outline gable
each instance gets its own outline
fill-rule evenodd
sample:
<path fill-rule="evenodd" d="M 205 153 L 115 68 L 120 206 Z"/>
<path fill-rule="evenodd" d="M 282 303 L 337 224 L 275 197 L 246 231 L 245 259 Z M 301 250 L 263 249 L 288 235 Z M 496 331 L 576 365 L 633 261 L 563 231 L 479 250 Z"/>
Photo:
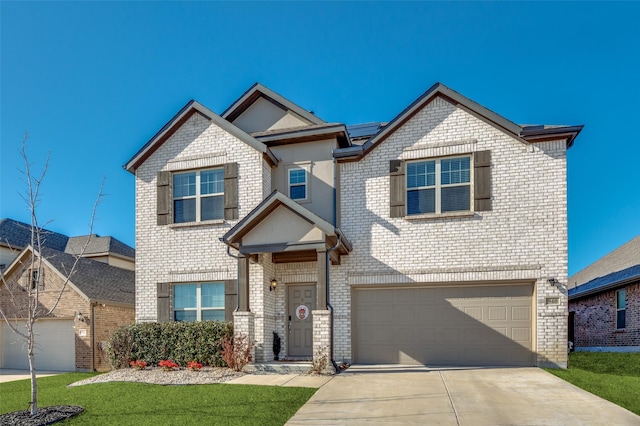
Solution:
<path fill-rule="evenodd" d="M 261 96 L 255 101 L 233 121 L 233 124 L 248 133 L 251 133 L 283 129 L 304 127 L 309 126 L 311 123 L 292 111 L 285 109 L 278 105 Z"/>
<path fill-rule="evenodd" d="M 306 243 L 314 241 L 323 241 L 323 233 L 320 229 L 285 206 L 281 205 L 272 212 L 242 238 L 242 244 L 248 246 L 287 243 L 291 244 L 302 243 Z"/>

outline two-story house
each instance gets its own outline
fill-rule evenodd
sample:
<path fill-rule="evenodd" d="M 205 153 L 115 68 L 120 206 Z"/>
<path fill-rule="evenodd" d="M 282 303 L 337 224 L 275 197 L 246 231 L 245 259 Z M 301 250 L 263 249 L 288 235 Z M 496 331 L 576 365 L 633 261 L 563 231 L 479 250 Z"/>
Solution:
<path fill-rule="evenodd" d="M 136 176 L 136 321 L 234 320 L 236 333 L 246 334 L 256 343 L 255 362 L 272 360 L 273 331 L 282 338 L 281 358 L 306 358 L 328 356 L 339 362 L 445 365 L 514 365 L 567 366 L 567 296 L 567 219 L 566 152 L 583 126 L 519 126 L 444 86 L 437 83 L 389 122 L 348 125 L 325 121 L 260 84 L 255 84 L 219 116 L 194 100 L 188 103 L 123 166 Z"/>

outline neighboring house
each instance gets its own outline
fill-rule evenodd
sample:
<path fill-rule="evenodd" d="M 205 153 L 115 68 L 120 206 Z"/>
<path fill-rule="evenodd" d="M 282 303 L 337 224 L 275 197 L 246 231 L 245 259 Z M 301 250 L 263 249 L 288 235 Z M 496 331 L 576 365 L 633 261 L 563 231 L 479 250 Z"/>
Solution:
<path fill-rule="evenodd" d="M 36 325 L 38 350 L 37 367 L 42 370 L 107 370 L 109 366 L 105 351 L 108 338 L 111 332 L 122 325 L 134 322 L 134 287 L 135 250 L 113 237 L 88 236 L 70 237 L 42 229 L 42 249 L 44 261 L 44 278 L 36 282 L 42 286 L 39 298 L 43 309 L 49 310 L 58 294 L 59 288 L 76 258 L 84 249 L 84 253 L 58 305 L 50 317 L 39 320 Z M 5 264 L 0 285 L 0 305 L 12 320 L 23 328 L 26 316 L 24 305 L 26 299 L 24 288 L 29 282 L 28 262 L 31 251 L 31 226 L 11 219 L 1 219 L 0 224 L 0 246 Z M 0 317 L 0 368 L 28 368 L 24 343 Z M 15 289 L 13 301 L 5 283 Z"/>
<path fill-rule="evenodd" d="M 129 270 L 135 270 L 135 250 L 131 247 L 113 237 L 101 237 L 97 235 L 91 235 L 91 239 L 89 236 L 70 237 L 64 251 L 69 254 L 78 255 L 83 252 L 82 257 L 87 258 L 121 268 Z"/>
<path fill-rule="evenodd" d="M 68 281 L 57 306 L 50 315 L 38 320 L 35 325 L 36 335 L 36 367 L 41 370 L 76 371 L 102 371 L 110 369 L 106 351 L 106 344 L 111 333 L 120 326 L 134 322 L 135 282 L 133 271 L 112 266 L 105 263 L 85 258 L 78 258 L 75 271 Z M 4 312 L 11 318 L 11 322 L 23 331 L 28 299 L 25 290 L 27 286 L 38 286 L 40 314 L 47 312 L 53 307 L 63 285 L 77 258 L 64 252 L 46 248 L 41 249 L 43 261 L 43 272 L 38 276 L 30 269 L 32 249 L 29 245 L 5 271 L 3 284 L 0 288 L 0 304 Z M 1 368 L 25 369 L 29 368 L 24 341 L 3 321 L 1 325 L 1 337 L 0 364 Z"/>
<path fill-rule="evenodd" d="M 32 244 L 31 237 L 31 225 L 8 218 L 4 218 L 0 220 L 0 272 L 7 268 L 24 248 Z M 65 235 L 44 229 L 41 229 L 41 246 L 51 248 L 57 250 L 64 251 L 70 238 Z"/>
<path fill-rule="evenodd" d="M 439 83 L 435 84 L 387 124 L 369 123 L 353 126 L 325 121 L 258 83 L 254 85 L 219 116 L 194 100 L 188 103 L 123 166 L 136 176 L 136 321 L 233 319 L 236 333 L 247 334 L 255 343 L 255 362 L 272 361 L 272 331 L 282 338 L 281 358 L 293 359 L 329 356 L 338 362 L 455 365 L 566 366 L 567 298 L 561 289 L 567 282 L 566 152 L 583 126 L 519 126 Z"/>
<path fill-rule="evenodd" d="M 640 352 L 640 235 L 572 276 L 569 281 L 575 286 L 569 289 L 569 339 L 576 351 L 609 351 Z"/>

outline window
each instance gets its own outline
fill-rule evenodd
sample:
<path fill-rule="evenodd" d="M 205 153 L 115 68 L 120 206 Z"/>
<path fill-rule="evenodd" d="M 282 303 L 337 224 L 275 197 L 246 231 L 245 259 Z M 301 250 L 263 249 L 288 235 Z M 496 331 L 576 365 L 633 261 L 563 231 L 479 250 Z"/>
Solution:
<path fill-rule="evenodd" d="M 292 168 L 288 170 L 289 197 L 294 200 L 304 200 L 308 198 L 307 189 L 307 171 L 302 168 Z"/>
<path fill-rule="evenodd" d="M 206 170 L 183 173 L 177 173 L 173 175 L 173 193 L 174 223 L 195 222 L 224 219 L 224 172 L 222 168 Z"/>
<path fill-rule="evenodd" d="M 458 211 L 471 211 L 471 156 L 463 157 L 447 158 L 422 161 L 408 162 L 406 172 L 407 204 L 407 215 L 453 212 Z"/>
<path fill-rule="evenodd" d="M 622 329 L 626 328 L 626 291 L 627 290 L 623 289 L 616 292 L 616 329 Z"/>
<path fill-rule="evenodd" d="M 30 269 L 28 272 L 28 283 L 30 290 L 44 290 L 44 273 L 36 269 Z"/>
<path fill-rule="evenodd" d="M 176 321 L 184 321 L 225 320 L 225 285 L 223 281 L 219 283 L 203 283 L 177 284 L 173 286 L 174 292 L 174 300 L 173 319 Z"/>

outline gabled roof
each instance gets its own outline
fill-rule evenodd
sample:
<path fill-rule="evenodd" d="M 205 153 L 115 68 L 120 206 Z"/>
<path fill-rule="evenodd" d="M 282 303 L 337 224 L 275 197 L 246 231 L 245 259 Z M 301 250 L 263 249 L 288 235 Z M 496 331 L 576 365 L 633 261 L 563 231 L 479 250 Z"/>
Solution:
<path fill-rule="evenodd" d="M 609 290 L 626 285 L 635 281 L 640 281 L 640 264 L 594 279 L 582 285 L 569 289 L 568 294 L 570 300 Z"/>
<path fill-rule="evenodd" d="M 154 135 L 122 168 L 132 173 L 151 155 L 193 115 L 197 113 L 209 120 L 263 154 L 272 164 L 277 164 L 277 159 L 268 147 L 251 136 L 228 121 L 219 116 L 195 100 L 191 100 Z"/>
<path fill-rule="evenodd" d="M 324 124 L 325 122 L 314 114 L 306 110 L 266 87 L 261 84 L 256 82 L 241 96 L 228 107 L 221 115 L 224 119 L 232 122 L 251 106 L 258 98 L 262 97 L 273 103 L 282 109 L 291 112 L 310 124 Z"/>
<path fill-rule="evenodd" d="M 119 268 L 97 261 L 86 258 L 79 258 L 74 272 L 70 278 L 68 285 L 82 295 L 90 302 L 104 303 L 109 302 L 133 306 L 135 302 L 135 272 Z M 76 260 L 76 256 L 53 249 L 42 248 L 41 252 L 44 263 L 59 274 L 63 278 L 65 278 Z M 14 268 L 21 264 L 21 259 L 30 255 L 32 250 L 29 245 L 14 261 L 4 274 L 9 275 Z"/>
<path fill-rule="evenodd" d="M 346 238 L 339 229 L 277 190 L 275 190 L 223 236 L 220 240 L 225 243 L 239 250 L 239 243 L 243 236 L 253 229 L 268 216 L 279 207 L 283 206 L 295 213 L 308 222 L 322 231 L 325 235 L 339 237 L 344 253 L 350 252 L 352 247 L 350 242 Z"/>
<path fill-rule="evenodd" d="M 562 138 L 567 138 L 567 147 L 570 147 L 583 126 L 531 126 L 523 127 L 514 123 L 477 103 L 440 83 L 436 83 L 406 108 L 378 132 L 368 140 L 360 147 L 351 147 L 341 150 L 336 150 L 334 157 L 339 158 L 357 160 L 368 153 L 392 134 L 430 102 L 437 97 L 441 97 L 506 133 L 518 138 L 531 142 Z"/>
<path fill-rule="evenodd" d="M 586 283 L 596 278 L 600 277 L 640 264 L 640 235 L 639 235 L 576 273 L 570 277 L 568 283 L 569 287 L 575 287 Z"/>
<path fill-rule="evenodd" d="M 88 239 L 90 238 L 89 243 L 84 252 L 84 256 L 86 256 L 111 253 L 134 259 L 135 257 L 135 249 L 111 236 L 101 237 L 97 235 L 86 236 L 70 237 L 64 251 L 69 254 L 76 255 L 80 254 Z"/>
<path fill-rule="evenodd" d="M 16 249 L 22 249 L 31 244 L 31 225 L 8 218 L 0 219 L 0 245 L 7 246 Z M 64 251 L 69 238 L 65 235 L 42 228 L 41 231 L 41 246 Z"/>

